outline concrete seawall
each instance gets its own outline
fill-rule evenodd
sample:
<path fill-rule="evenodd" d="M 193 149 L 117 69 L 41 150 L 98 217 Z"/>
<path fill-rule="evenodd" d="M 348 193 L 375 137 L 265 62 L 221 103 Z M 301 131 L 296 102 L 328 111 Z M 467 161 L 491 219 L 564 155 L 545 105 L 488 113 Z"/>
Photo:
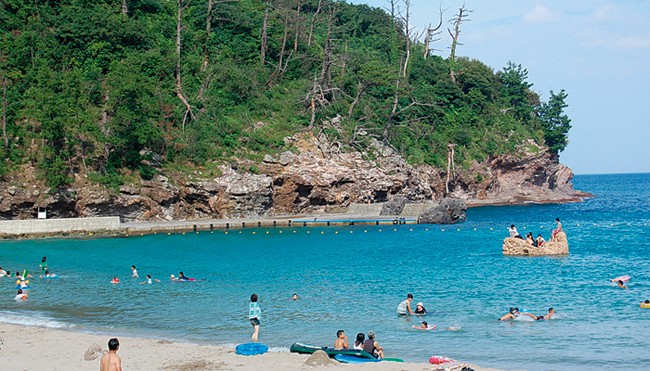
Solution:
<path fill-rule="evenodd" d="M 86 232 L 117 231 L 121 229 L 120 217 L 99 217 L 77 218 L 55 219 L 8 220 L 4 221 L 0 221 L 0 235 L 11 236 L 27 235 L 50 234 L 78 232 L 82 231 Z"/>

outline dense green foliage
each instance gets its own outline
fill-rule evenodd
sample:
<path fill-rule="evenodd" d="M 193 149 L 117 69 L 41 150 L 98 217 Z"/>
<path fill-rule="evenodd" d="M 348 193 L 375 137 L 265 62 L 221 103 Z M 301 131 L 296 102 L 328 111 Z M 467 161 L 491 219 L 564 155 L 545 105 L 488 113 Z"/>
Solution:
<path fill-rule="evenodd" d="M 437 56 L 423 57 L 424 45 L 413 43 L 406 77 L 402 73 L 407 41 L 401 23 L 379 9 L 333 1 L 303 0 L 245 0 L 226 2 L 208 0 L 4 0 L 0 5 L 0 79 L 6 130 L 0 150 L 0 177 L 27 160 L 36 164 L 52 188 L 70 183 L 73 173 L 86 173 L 94 180 L 118 187 L 124 169 L 137 171 L 146 179 L 155 173 L 150 164 L 152 154 L 159 155 L 168 163 L 219 161 L 236 155 L 257 158 L 263 153 L 284 150 L 284 137 L 301 130 L 324 131 L 344 149 L 364 149 L 373 137 L 392 145 L 412 163 L 446 164 L 447 144 L 456 144 L 457 157 L 465 161 L 483 160 L 489 154 L 510 152 L 526 138 L 547 144 L 556 153 L 564 149 L 570 121 L 564 113 L 566 93 L 552 94 L 549 103 L 541 103 L 527 79 L 527 71 L 513 62 L 497 73 L 480 61 L 457 57 L 453 62 L 457 82 L 451 82 L 449 60 Z M 181 52 L 177 54 L 177 17 L 180 6 Z M 343 120 L 326 129 L 322 123 L 340 115 Z M 177 61 L 182 74 L 177 76 Z M 124 15 L 123 2 L 129 10 Z"/>

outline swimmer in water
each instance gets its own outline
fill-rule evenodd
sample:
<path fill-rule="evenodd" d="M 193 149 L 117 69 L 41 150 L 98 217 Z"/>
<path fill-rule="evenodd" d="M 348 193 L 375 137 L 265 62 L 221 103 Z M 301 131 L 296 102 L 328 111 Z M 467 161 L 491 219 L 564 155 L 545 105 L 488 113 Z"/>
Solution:
<path fill-rule="evenodd" d="M 152 279 L 150 275 L 147 275 L 146 277 L 146 281 L 139 283 L 142 284 L 152 284 L 152 281 L 162 282 L 160 280 L 156 279 Z"/>
<path fill-rule="evenodd" d="M 135 265 L 132 265 L 131 270 L 132 268 L 132 273 L 131 277 L 136 278 L 138 278 L 138 273 Z"/>
<path fill-rule="evenodd" d="M 179 271 L 179 276 L 177 280 L 180 281 L 188 281 L 193 279 L 186 277 L 182 271 L 180 273 Z"/>
<path fill-rule="evenodd" d="M 552 307 L 548 309 L 548 313 L 546 315 L 542 316 L 540 316 L 536 317 L 536 320 L 550 320 L 555 313 L 554 307 L 553 309 Z"/>
<path fill-rule="evenodd" d="M 499 319 L 498 321 L 502 321 L 510 319 L 514 319 L 518 318 L 521 314 L 518 308 L 513 308 L 511 307 L 508 313 Z"/>
<path fill-rule="evenodd" d="M 292 300 L 296 301 L 298 300 L 298 296 L 295 292 L 292 296 Z"/>
<path fill-rule="evenodd" d="M 628 289 L 628 287 L 623 284 L 625 283 L 621 280 L 620 279 L 617 283 L 617 284 L 619 288 Z"/>
<path fill-rule="evenodd" d="M 416 326 L 414 325 L 411 327 L 415 329 L 428 330 L 433 330 L 437 327 L 436 326 L 435 324 L 429 326 L 427 322 L 423 321 L 420 326 Z"/>
<path fill-rule="evenodd" d="M 120 283 L 120 279 L 116 277 L 114 277 L 111 281 L 112 284 L 115 284 Z"/>
<path fill-rule="evenodd" d="M 14 300 L 18 301 L 23 300 L 27 300 L 28 298 L 28 297 L 27 293 L 24 293 L 22 289 L 19 289 L 16 296 L 15 296 Z"/>

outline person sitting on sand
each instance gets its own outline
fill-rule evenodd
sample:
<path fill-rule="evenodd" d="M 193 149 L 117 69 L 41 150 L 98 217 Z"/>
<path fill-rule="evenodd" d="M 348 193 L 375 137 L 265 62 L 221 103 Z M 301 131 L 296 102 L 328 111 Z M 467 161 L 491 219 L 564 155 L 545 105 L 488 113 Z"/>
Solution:
<path fill-rule="evenodd" d="M 119 342 L 117 338 L 113 338 L 109 340 L 108 345 L 109 352 L 102 356 L 100 363 L 100 371 L 122 371 L 121 364 L 121 359 L 116 353 L 119 349 Z"/>
<path fill-rule="evenodd" d="M 514 319 L 518 318 L 521 314 L 518 308 L 513 308 L 511 307 L 508 313 L 499 319 L 498 321 L 501 321 L 510 319 Z"/>
<path fill-rule="evenodd" d="M 436 326 L 435 324 L 429 326 L 427 322 L 423 321 L 420 326 L 416 326 L 414 325 L 411 327 L 415 329 L 428 330 L 433 330 L 437 327 Z"/>
<path fill-rule="evenodd" d="M 147 275 L 146 277 L 146 281 L 139 283 L 142 284 L 152 284 L 152 281 L 162 282 L 160 280 L 156 279 L 152 279 L 150 275 Z"/>
<path fill-rule="evenodd" d="M 628 289 L 628 287 L 623 284 L 625 283 L 621 280 L 620 279 L 617 283 L 617 284 L 619 288 Z"/>
<path fill-rule="evenodd" d="M 407 293 L 407 299 L 400 303 L 397 308 L 397 314 L 400 315 L 408 315 L 406 314 L 414 315 L 414 313 L 411 308 L 410 303 L 413 299 L 413 295 L 409 293 L 408 295 Z"/>
<path fill-rule="evenodd" d="M 416 306 L 415 314 L 422 315 L 426 315 L 427 313 L 427 312 L 424 306 L 423 307 L 423 303 L 419 302 Z"/>
<path fill-rule="evenodd" d="M 354 344 L 353 349 L 358 350 L 363 350 L 363 347 L 365 339 L 365 334 L 361 333 L 358 333 L 356 337 L 356 340 Z"/>
<path fill-rule="evenodd" d="M 368 331 L 368 340 L 365 340 L 363 350 L 367 352 L 377 359 L 383 359 L 384 355 L 383 348 L 379 346 L 378 342 L 375 339 L 375 333 L 372 331 Z"/>
<path fill-rule="evenodd" d="M 338 330 L 337 333 L 337 338 L 334 344 L 334 348 L 339 349 L 347 349 L 349 345 L 347 336 L 345 334 L 344 330 Z"/>
<path fill-rule="evenodd" d="M 543 247 L 546 241 L 545 240 L 541 235 L 538 235 L 536 242 L 538 247 Z"/>
<path fill-rule="evenodd" d="M 24 290 L 20 289 L 19 289 L 16 296 L 15 296 L 14 300 L 19 301 L 23 300 L 27 300 L 28 298 L 28 294 L 22 291 Z"/>
<path fill-rule="evenodd" d="M 120 279 L 116 277 L 114 277 L 111 281 L 112 284 L 115 284 L 120 283 Z"/>

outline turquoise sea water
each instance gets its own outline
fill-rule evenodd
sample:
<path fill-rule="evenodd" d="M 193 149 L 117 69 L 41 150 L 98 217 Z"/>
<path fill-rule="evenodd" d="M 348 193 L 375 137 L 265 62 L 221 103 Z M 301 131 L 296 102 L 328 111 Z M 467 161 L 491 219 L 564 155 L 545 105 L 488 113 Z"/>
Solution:
<path fill-rule="evenodd" d="M 475 208 L 468 210 L 468 222 L 453 226 L 411 225 L 395 226 L 307 227 L 223 231 L 93 240 L 0 241 L 0 267 L 14 271 L 28 268 L 34 275 L 29 301 L 15 304 L 15 279 L 0 278 L 0 321 L 102 333 L 172 339 L 219 345 L 232 345 L 248 341 L 253 330 L 246 318 L 250 294 L 258 293 L 263 312 L 260 340 L 275 350 L 286 350 L 295 341 L 332 346 L 338 329 L 344 329 L 352 342 L 357 332 L 375 331 L 387 357 L 398 357 L 413 362 L 426 362 L 431 355 L 442 355 L 486 367 L 535 370 L 603 370 L 614 366 L 636 368 L 650 365 L 650 309 L 640 309 L 639 302 L 650 298 L 650 174 L 575 176 L 575 187 L 598 196 L 583 203 Z M 520 231 L 549 238 L 556 217 L 561 218 L 568 236 L 571 254 L 559 257 L 503 257 L 501 247 L 509 225 L 514 223 Z M 557 310 L 556 320 L 496 322 L 512 305 L 542 316 L 551 305 Z M 409 292 L 430 311 L 426 317 L 399 318 L 394 310 Z M 59 279 L 40 279 L 37 274 L 41 256 L 47 256 L 51 271 L 60 275 Z M 418 331 L 410 328 L 422 320 L 442 328 L 459 325 L 460 331 Z M 182 270 L 190 277 L 205 278 L 204 282 L 170 283 L 167 277 Z M 632 276 L 628 290 L 617 289 L 608 279 L 625 274 Z M 140 286 L 146 273 L 163 282 Z M 141 279 L 130 279 L 130 265 L 137 265 Z M 118 286 L 108 283 L 114 275 L 123 280 Z M 290 299 L 294 292 L 301 296 L 297 302 Z"/>

